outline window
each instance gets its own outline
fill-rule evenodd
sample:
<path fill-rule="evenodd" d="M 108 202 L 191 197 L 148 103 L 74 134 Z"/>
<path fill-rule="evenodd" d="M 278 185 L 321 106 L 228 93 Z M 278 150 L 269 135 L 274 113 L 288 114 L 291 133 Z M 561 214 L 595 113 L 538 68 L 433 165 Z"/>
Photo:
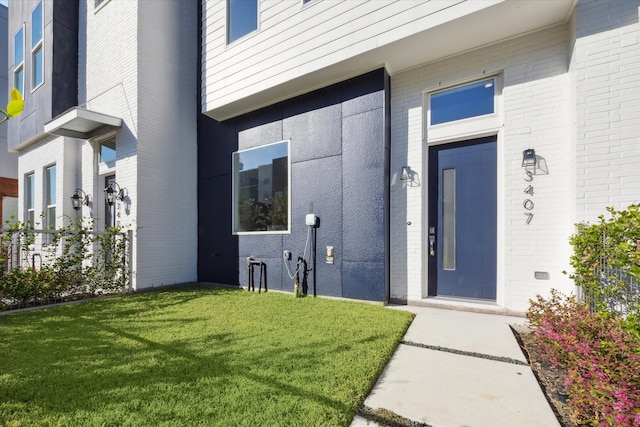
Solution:
<path fill-rule="evenodd" d="M 32 89 L 35 90 L 43 81 L 43 24 L 42 1 L 40 1 L 32 13 L 31 41 L 32 53 Z"/>
<path fill-rule="evenodd" d="M 435 125 L 448 122 L 494 113 L 494 109 L 495 79 L 492 78 L 477 82 L 434 93 L 430 96 L 430 110 L 431 114 L 430 124 Z"/>
<path fill-rule="evenodd" d="M 14 81 L 13 85 L 22 93 L 24 93 L 24 26 L 22 26 L 16 34 L 14 38 Z"/>
<path fill-rule="evenodd" d="M 94 0 L 94 8 L 96 11 L 100 9 L 101 7 L 107 3 L 108 3 L 109 0 Z"/>
<path fill-rule="evenodd" d="M 289 156 L 289 140 L 233 153 L 233 225 L 235 233 L 256 232 L 289 232 L 289 171 L 290 167 Z"/>
<path fill-rule="evenodd" d="M 25 176 L 25 191 L 26 213 L 25 222 L 31 227 L 33 227 L 35 223 L 35 192 L 34 190 L 35 178 L 33 173 L 32 173 Z"/>
<path fill-rule="evenodd" d="M 52 230 L 56 228 L 56 166 L 54 165 L 46 168 L 44 176 L 45 178 L 45 202 L 46 206 L 45 223 L 45 229 Z"/>
<path fill-rule="evenodd" d="M 100 143 L 100 147 L 99 156 L 100 156 L 99 161 L 106 163 L 115 161 L 116 157 L 116 141 L 115 137 L 112 137 Z"/>
<path fill-rule="evenodd" d="M 230 43 L 257 29 L 258 19 L 258 0 L 227 0 L 227 42 Z"/>

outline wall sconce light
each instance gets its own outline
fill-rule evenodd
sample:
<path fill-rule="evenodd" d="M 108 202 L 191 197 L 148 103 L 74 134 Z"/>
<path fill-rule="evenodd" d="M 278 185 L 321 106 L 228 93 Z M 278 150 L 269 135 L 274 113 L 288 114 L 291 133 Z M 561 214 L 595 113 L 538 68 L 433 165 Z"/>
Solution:
<path fill-rule="evenodd" d="M 526 149 L 523 151 L 522 166 L 523 167 L 535 167 L 537 161 L 536 154 L 534 149 L 530 148 L 531 149 Z"/>
<path fill-rule="evenodd" d="M 83 204 L 87 206 L 89 206 L 89 197 L 82 189 L 78 188 L 76 188 L 74 193 L 72 197 L 71 195 L 72 205 L 74 210 L 79 210 Z"/>
<path fill-rule="evenodd" d="M 111 181 L 108 185 L 104 190 L 107 204 L 110 206 L 113 206 L 116 200 L 124 201 L 125 192 L 115 181 Z"/>
<path fill-rule="evenodd" d="M 403 166 L 401 170 L 400 180 L 402 181 L 406 181 L 409 180 L 410 167 L 408 166 Z"/>

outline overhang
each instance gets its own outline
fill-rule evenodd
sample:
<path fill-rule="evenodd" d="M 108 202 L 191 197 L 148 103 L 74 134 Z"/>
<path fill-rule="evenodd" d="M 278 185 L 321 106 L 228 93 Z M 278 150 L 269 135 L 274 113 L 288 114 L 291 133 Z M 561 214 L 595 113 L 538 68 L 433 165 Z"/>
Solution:
<path fill-rule="evenodd" d="M 353 54 L 357 47 L 344 50 L 343 57 L 332 63 L 314 61 L 306 68 L 293 63 L 288 71 L 277 76 L 255 78 L 251 81 L 230 82 L 222 77 L 218 82 L 208 83 L 205 74 L 201 81 L 203 92 L 201 109 L 203 113 L 219 121 L 223 121 L 332 84 L 384 67 L 391 76 L 421 65 L 437 61 L 556 25 L 568 22 L 578 0 L 495 0 L 491 1 L 469 0 L 456 2 L 443 13 L 440 20 L 434 19 L 431 26 L 418 30 L 407 24 L 408 35 L 395 31 L 379 35 L 363 46 L 373 46 Z M 238 87 L 228 90 L 233 83 Z M 315 69 L 311 69 L 317 64 L 321 64 Z"/>
<path fill-rule="evenodd" d="M 73 107 L 50 121 L 44 125 L 44 131 L 49 134 L 87 140 L 93 138 L 97 137 L 118 129 L 122 124 L 122 119 L 112 116 L 104 114 L 78 107 Z"/>

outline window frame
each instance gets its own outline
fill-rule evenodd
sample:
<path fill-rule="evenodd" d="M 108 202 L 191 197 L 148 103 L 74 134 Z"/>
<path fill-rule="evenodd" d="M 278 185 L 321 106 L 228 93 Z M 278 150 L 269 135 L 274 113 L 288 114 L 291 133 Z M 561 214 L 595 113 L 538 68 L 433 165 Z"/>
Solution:
<path fill-rule="evenodd" d="M 291 234 L 291 145 L 291 141 L 287 139 L 274 142 L 236 151 L 232 153 L 232 203 L 231 207 L 232 211 L 232 235 L 256 235 L 279 234 Z M 287 201 L 287 225 L 286 229 L 278 230 L 267 230 L 239 231 L 240 214 L 238 204 L 239 192 L 236 186 L 238 182 L 239 171 L 236 170 L 236 156 L 246 152 L 261 149 L 286 142 L 287 146 L 287 185 L 286 189 Z"/>
<path fill-rule="evenodd" d="M 31 31 L 31 91 L 32 93 L 44 84 L 44 8 L 44 4 L 42 0 L 34 7 L 31 13 L 31 22 L 32 26 Z M 40 38 L 35 44 L 33 39 L 35 26 L 34 23 L 34 13 L 40 6 Z M 40 58 L 41 70 L 40 81 L 36 83 L 36 62 L 35 57 L 39 52 Z"/>
<path fill-rule="evenodd" d="M 110 0 L 94 0 L 94 13 L 96 13 L 103 8 L 106 4 L 110 2 Z"/>
<path fill-rule="evenodd" d="M 430 144 L 434 143 L 451 142 L 471 137 L 476 138 L 497 134 L 496 133 L 501 126 L 501 118 L 503 117 L 502 102 L 503 76 L 501 71 L 490 73 L 468 80 L 454 83 L 449 85 L 430 88 L 423 92 L 423 107 L 425 112 L 423 124 L 423 140 Z M 485 114 L 431 125 L 431 96 L 438 93 L 476 83 L 493 78 L 494 93 L 493 98 L 494 104 L 493 113 Z"/>
<path fill-rule="evenodd" d="M 231 2 L 235 0 L 226 0 L 226 20 L 225 24 L 226 36 L 226 44 L 229 45 L 233 44 L 245 38 L 250 34 L 254 33 L 259 30 L 260 24 L 260 0 L 255 0 L 256 6 L 256 17 L 255 28 L 243 34 L 236 37 L 232 40 L 231 37 L 231 25 L 230 25 L 232 17 L 231 8 Z"/>
<path fill-rule="evenodd" d="M 114 165 L 117 157 L 116 144 L 116 139 L 115 135 L 110 136 L 110 137 L 97 141 L 98 155 L 98 162 L 102 164 L 110 165 Z M 104 146 L 105 147 L 112 150 L 114 156 L 112 160 L 103 160 L 102 150 Z"/>
<path fill-rule="evenodd" d="M 25 212 L 24 221 L 29 227 L 34 228 L 35 224 L 35 172 L 32 172 L 25 174 L 24 182 L 25 188 L 24 187 L 25 197 Z"/>
<path fill-rule="evenodd" d="M 55 229 L 56 223 L 57 188 L 57 171 L 56 164 L 52 164 L 44 167 L 44 192 L 45 220 L 44 229 L 48 230 Z M 51 214 L 51 209 L 53 209 L 53 217 Z M 51 171 L 53 171 L 53 178 L 51 175 Z"/>
<path fill-rule="evenodd" d="M 23 22 L 18 31 L 14 34 L 13 47 L 14 45 L 13 54 L 13 87 L 17 88 L 20 92 L 20 93 L 24 94 L 25 78 L 25 30 L 26 26 Z M 16 63 L 16 51 L 17 53 L 16 38 L 20 32 L 22 35 L 22 43 L 20 47 L 22 51 L 22 60 L 18 63 Z M 22 78 L 22 85 L 17 84 L 17 77 L 19 73 Z"/>

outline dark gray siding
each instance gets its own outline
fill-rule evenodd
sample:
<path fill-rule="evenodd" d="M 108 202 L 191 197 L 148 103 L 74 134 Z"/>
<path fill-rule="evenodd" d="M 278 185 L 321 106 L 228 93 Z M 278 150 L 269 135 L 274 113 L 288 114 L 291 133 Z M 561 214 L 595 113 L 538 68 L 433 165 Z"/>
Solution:
<path fill-rule="evenodd" d="M 288 276 L 282 257 L 283 250 L 290 250 L 294 257 L 290 264 L 291 270 L 295 270 L 295 258 L 303 253 L 307 232 L 305 215 L 312 212 L 320 218 L 320 226 L 317 230 L 317 293 L 323 295 L 382 301 L 387 301 L 389 285 L 388 246 L 389 180 L 388 75 L 382 69 L 222 123 L 216 123 L 203 116 L 199 131 L 199 280 L 247 285 L 246 257 L 250 256 L 267 263 L 269 288 L 292 291 L 294 283 Z M 287 139 L 291 141 L 291 234 L 275 235 L 231 235 L 231 152 Z M 325 264 L 325 246 L 335 247 L 335 264 Z M 311 247 L 306 254 L 311 266 Z M 314 289 L 310 272 L 310 292 Z M 228 256 L 235 251 L 233 262 Z"/>
<path fill-rule="evenodd" d="M 79 9 L 78 0 L 68 0 L 62 1 L 58 0 L 53 2 L 53 37 L 52 92 L 52 118 L 76 105 L 78 101 L 78 49 Z"/>

